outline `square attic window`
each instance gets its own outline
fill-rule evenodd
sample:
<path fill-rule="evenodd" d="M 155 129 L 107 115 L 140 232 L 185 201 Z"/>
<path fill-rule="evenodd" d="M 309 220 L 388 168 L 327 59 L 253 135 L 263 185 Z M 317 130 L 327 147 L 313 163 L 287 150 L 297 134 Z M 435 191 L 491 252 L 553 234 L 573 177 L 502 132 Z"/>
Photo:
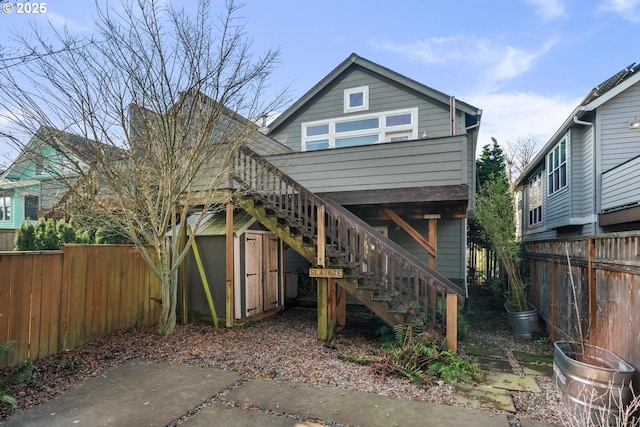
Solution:
<path fill-rule="evenodd" d="M 369 86 L 363 86 L 359 87 L 347 89 L 344 90 L 344 113 L 359 111 L 365 111 L 369 109 Z"/>

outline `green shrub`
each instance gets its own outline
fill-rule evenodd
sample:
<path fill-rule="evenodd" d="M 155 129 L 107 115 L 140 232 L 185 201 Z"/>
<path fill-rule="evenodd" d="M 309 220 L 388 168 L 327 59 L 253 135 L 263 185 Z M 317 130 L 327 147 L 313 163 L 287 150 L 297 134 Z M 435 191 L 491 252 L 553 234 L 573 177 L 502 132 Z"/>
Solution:
<path fill-rule="evenodd" d="M 41 219 L 36 226 L 36 250 L 56 250 L 61 249 L 62 241 L 56 230 L 56 225 L 53 219 L 43 220 Z"/>
<path fill-rule="evenodd" d="M 36 238 L 35 227 L 32 222 L 22 222 L 22 223 L 16 232 L 15 243 L 15 250 L 20 251 L 31 251 L 36 250 Z"/>
<path fill-rule="evenodd" d="M 94 243 L 103 244 L 123 243 L 122 239 L 113 231 L 108 231 L 102 228 L 91 228 L 81 229 L 77 222 L 72 219 L 68 222 L 63 220 L 58 221 L 57 224 L 51 219 L 47 220 L 41 219 L 37 222 L 25 221 L 21 224 L 16 233 L 15 244 L 15 250 L 20 251 L 25 251 L 58 250 L 65 244 L 69 243 L 90 244 Z"/>

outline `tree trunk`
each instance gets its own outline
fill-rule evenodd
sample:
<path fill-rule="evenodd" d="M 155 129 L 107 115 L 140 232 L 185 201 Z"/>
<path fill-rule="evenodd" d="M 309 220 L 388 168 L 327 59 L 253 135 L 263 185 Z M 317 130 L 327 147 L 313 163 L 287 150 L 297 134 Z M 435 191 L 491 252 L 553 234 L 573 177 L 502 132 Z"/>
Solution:
<path fill-rule="evenodd" d="M 177 285 L 177 274 L 163 274 L 161 280 L 162 308 L 158 322 L 157 329 L 158 334 L 165 336 L 171 335 L 175 329 L 176 321 Z"/>

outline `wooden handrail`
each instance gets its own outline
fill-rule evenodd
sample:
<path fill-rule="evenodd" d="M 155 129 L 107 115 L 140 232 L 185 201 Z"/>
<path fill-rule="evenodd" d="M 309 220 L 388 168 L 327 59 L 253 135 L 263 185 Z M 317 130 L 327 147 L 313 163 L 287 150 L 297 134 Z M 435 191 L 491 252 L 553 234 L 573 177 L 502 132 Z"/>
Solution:
<path fill-rule="evenodd" d="M 428 309 L 436 314 L 436 296 L 454 293 L 464 299 L 464 292 L 462 288 L 449 280 L 403 248 L 383 235 L 352 213 L 337 203 L 329 200 L 324 200 L 305 188 L 265 159 L 246 147 L 241 147 L 235 154 L 231 172 L 231 180 L 239 185 L 238 191 L 251 196 L 299 231 L 305 237 L 312 241 L 316 239 L 318 227 L 317 207 L 324 207 L 325 214 L 323 219 L 327 257 L 327 265 L 346 269 L 350 275 L 379 292 L 406 302 L 414 308 Z"/>

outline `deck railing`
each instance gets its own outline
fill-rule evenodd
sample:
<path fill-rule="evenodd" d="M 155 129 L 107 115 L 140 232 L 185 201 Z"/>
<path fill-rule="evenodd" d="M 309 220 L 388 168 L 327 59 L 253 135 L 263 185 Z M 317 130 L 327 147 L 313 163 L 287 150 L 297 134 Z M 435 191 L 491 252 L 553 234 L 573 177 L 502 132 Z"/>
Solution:
<path fill-rule="evenodd" d="M 327 267 L 343 268 L 349 277 L 357 279 L 362 287 L 373 289 L 375 294 L 391 298 L 394 303 L 403 305 L 407 308 L 427 310 L 433 313 L 434 320 L 439 309 L 438 298 L 453 293 L 464 298 L 464 290 L 394 242 L 384 236 L 338 203 L 323 199 L 309 191 L 265 159 L 247 148 L 241 148 L 236 153 L 232 168 L 231 179 L 240 186 L 238 190 L 258 201 L 312 243 L 317 243 L 318 207 L 324 207 L 324 221 Z"/>

